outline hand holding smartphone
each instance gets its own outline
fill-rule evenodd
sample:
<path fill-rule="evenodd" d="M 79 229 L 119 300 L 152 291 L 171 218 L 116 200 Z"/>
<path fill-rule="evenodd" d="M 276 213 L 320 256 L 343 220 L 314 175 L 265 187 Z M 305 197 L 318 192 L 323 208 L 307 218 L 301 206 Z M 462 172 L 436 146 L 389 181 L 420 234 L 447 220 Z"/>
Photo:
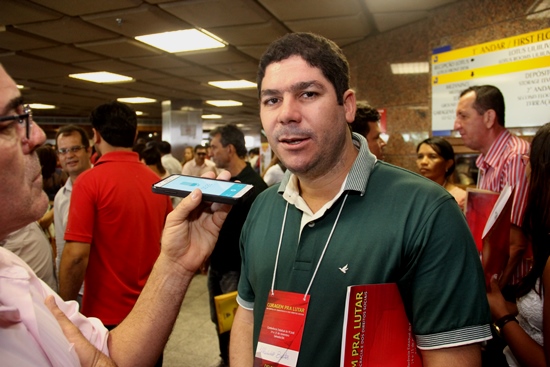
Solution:
<path fill-rule="evenodd" d="M 184 197 L 188 196 L 193 190 L 199 188 L 202 192 L 204 201 L 215 202 L 234 205 L 251 193 L 253 189 L 253 185 L 235 182 L 212 179 L 174 174 L 152 185 L 152 192 L 173 196 Z"/>

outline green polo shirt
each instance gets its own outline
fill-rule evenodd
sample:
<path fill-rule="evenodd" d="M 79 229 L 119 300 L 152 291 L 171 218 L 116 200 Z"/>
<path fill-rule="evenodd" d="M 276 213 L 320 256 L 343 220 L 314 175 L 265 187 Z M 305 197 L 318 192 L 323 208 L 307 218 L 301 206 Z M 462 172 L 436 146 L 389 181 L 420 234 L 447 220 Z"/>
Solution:
<path fill-rule="evenodd" d="M 331 239 L 309 292 L 311 297 L 297 366 L 339 366 L 344 310 L 347 286 L 352 285 L 396 282 L 399 288 L 420 349 L 434 349 L 462 345 L 490 339 L 490 315 L 486 297 L 482 269 L 473 240 L 464 218 L 452 196 L 440 186 L 414 173 L 377 160 L 368 150 L 366 140 L 358 134 L 353 135 L 354 144 L 359 147 L 359 153 L 340 192 L 332 203 L 315 214 L 305 213 L 296 207 L 302 207 L 301 198 L 297 198 L 294 175 L 287 174 L 279 187 L 272 187 L 260 195 L 254 203 L 241 234 L 242 271 L 238 292 L 238 302 L 243 307 L 254 311 L 254 351 L 258 340 L 268 294 L 271 286 L 285 209 L 288 205 L 275 280 L 275 290 L 305 293 L 347 193 L 347 198 Z"/>

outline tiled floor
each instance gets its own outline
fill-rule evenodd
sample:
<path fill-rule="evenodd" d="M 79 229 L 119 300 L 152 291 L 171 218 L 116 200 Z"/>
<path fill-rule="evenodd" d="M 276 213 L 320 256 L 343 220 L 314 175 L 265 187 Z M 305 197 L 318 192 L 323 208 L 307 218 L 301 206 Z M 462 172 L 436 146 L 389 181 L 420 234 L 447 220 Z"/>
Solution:
<path fill-rule="evenodd" d="M 177 321 L 169 341 L 165 349 L 163 367 L 209 367 L 214 366 L 220 361 L 219 354 L 218 343 L 215 326 L 210 319 L 210 313 L 208 300 L 207 279 L 206 275 L 196 275 L 192 281 L 185 298 Z"/>

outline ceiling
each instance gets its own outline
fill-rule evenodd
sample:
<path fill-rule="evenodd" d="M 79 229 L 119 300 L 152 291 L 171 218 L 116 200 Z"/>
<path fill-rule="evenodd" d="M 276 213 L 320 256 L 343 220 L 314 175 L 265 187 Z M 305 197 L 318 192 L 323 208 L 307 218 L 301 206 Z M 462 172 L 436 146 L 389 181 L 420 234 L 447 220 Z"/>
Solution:
<path fill-rule="evenodd" d="M 161 117 L 161 100 L 191 100 L 193 105 L 200 104 L 205 114 L 219 114 L 224 117 L 215 123 L 237 123 L 241 126 L 258 125 L 258 106 L 256 89 L 248 89 L 227 91 L 207 85 L 207 81 L 245 79 L 254 82 L 259 58 L 270 42 L 289 32 L 312 31 L 332 39 L 342 47 L 369 37 L 425 18 L 430 10 L 457 0 L 175 0 L 0 0 L 0 62 L 18 83 L 24 85 L 23 95 L 28 103 L 43 103 L 58 106 L 53 110 L 40 110 L 36 115 L 63 122 L 76 118 L 87 117 L 95 106 L 115 98 L 140 96 L 157 99 L 157 103 L 134 105 L 135 109 L 145 112 L 145 119 L 160 121 Z M 229 44 L 220 50 L 172 54 L 138 42 L 134 37 L 146 34 L 193 28 L 199 27 L 212 33 Z M 68 77 L 70 73 L 105 71 L 123 74 L 135 78 L 133 82 L 107 85 L 76 80 Z M 230 99 L 244 102 L 242 107 L 217 108 L 203 103 L 210 99 Z M 205 129 L 213 123 L 205 121 Z"/>

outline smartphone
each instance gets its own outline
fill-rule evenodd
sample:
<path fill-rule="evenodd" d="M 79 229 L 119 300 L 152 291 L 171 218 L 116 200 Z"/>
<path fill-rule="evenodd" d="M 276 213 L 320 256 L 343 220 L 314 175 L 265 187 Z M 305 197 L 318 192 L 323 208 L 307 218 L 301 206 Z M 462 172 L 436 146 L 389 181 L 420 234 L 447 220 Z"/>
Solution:
<path fill-rule="evenodd" d="M 215 202 L 229 204 L 235 204 L 253 192 L 253 185 L 235 182 L 211 179 L 206 178 L 174 174 L 152 185 L 152 192 L 172 196 L 185 197 L 190 194 L 193 190 L 197 188 L 201 190 L 203 194 L 203 201 Z"/>

